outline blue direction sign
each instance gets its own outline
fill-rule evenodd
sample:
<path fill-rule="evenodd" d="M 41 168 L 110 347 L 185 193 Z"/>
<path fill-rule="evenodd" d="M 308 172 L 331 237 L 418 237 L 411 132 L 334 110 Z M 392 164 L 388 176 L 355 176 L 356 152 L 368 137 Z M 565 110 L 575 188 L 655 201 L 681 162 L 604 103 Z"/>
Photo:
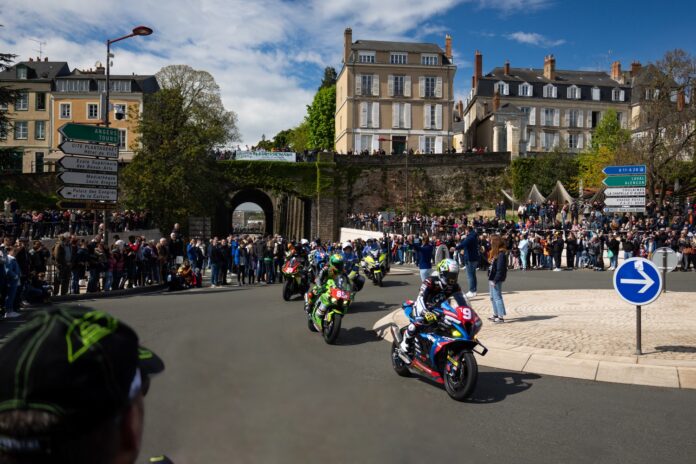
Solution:
<path fill-rule="evenodd" d="M 634 305 L 640 306 L 649 304 L 659 297 L 663 283 L 661 274 L 655 264 L 648 260 L 643 258 L 630 258 L 621 264 L 614 273 L 613 280 L 614 288 L 622 299 L 627 302 Z"/>
<path fill-rule="evenodd" d="M 615 175 L 638 174 L 646 174 L 646 165 L 624 165 L 622 166 L 608 166 L 603 169 L 603 173 L 606 175 Z"/>

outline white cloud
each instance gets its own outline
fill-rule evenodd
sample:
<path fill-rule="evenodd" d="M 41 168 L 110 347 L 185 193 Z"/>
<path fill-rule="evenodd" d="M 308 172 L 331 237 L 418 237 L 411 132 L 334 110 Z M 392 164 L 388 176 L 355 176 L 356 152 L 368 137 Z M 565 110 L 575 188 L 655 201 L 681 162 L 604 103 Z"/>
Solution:
<path fill-rule="evenodd" d="M 495 9 L 505 14 L 508 14 L 520 12 L 532 12 L 549 7 L 553 2 L 550 0 L 476 0 L 480 8 L 486 8 Z"/>
<path fill-rule="evenodd" d="M 559 46 L 567 42 L 563 39 L 552 40 L 538 33 L 522 32 L 520 31 L 509 34 L 507 38 L 518 42 L 524 44 L 532 45 L 547 48 Z"/>

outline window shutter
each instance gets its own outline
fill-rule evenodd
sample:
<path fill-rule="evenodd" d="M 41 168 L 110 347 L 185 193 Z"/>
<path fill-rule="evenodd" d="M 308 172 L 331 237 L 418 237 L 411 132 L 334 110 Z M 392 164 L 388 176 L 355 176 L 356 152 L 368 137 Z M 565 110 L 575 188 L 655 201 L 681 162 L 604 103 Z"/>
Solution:
<path fill-rule="evenodd" d="M 355 140 L 354 151 L 358 153 L 361 151 L 361 134 L 355 134 Z"/>
<path fill-rule="evenodd" d="M 361 74 L 357 74 L 356 76 L 355 89 L 355 95 L 362 95 L 362 76 Z"/>
<path fill-rule="evenodd" d="M 367 102 L 361 102 L 360 105 L 360 117 L 359 124 L 361 128 L 363 128 L 367 127 L 368 106 Z"/>
<path fill-rule="evenodd" d="M 424 76 L 420 76 L 419 79 L 419 96 L 422 98 L 426 97 L 425 96 L 425 78 Z"/>
<path fill-rule="evenodd" d="M 535 137 L 536 133 L 533 131 L 529 133 L 529 142 L 528 146 L 534 148 L 536 145 L 535 141 L 536 143 Z"/>
<path fill-rule="evenodd" d="M 536 123 L 536 109 L 535 107 L 531 107 L 530 110 L 529 122 L 527 123 L 530 125 L 535 125 Z"/>
<path fill-rule="evenodd" d="M 546 117 L 546 110 L 545 108 L 541 108 L 539 109 L 540 113 L 540 122 L 542 126 L 546 125 L 547 124 Z"/>
<path fill-rule="evenodd" d="M 592 138 L 592 134 L 593 133 L 589 132 L 586 134 L 587 142 L 587 146 L 589 147 L 591 146 Z"/>
<path fill-rule="evenodd" d="M 587 115 L 587 122 L 586 126 L 587 128 L 591 128 L 592 124 L 592 111 L 588 110 Z"/>
<path fill-rule="evenodd" d="M 419 149 L 420 153 L 424 153 L 425 147 L 425 136 L 419 136 Z"/>
<path fill-rule="evenodd" d="M 564 113 L 564 125 L 565 127 L 569 127 L 570 125 L 570 111 L 572 110 L 565 110 Z"/>
<path fill-rule="evenodd" d="M 620 90 L 619 96 L 619 100 L 623 102 L 625 99 L 625 92 L 624 90 Z"/>
<path fill-rule="evenodd" d="M 582 92 L 580 87 L 577 87 L 576 90 L 576 99 L 580 100 L 582 95 Z"/>
<path fill-rule="evenodd" d="M 566 97 L 567 99 L 571 99 L 572 91 L 572 86 L 571 86 L 567 88 L 567 92 Z"/>
<path fill-rule="evenodd" d="M 423 107 L 424 112 L 423 117 L 423 125 L 424 129 L 430 129 L 432 124 L 431 118 L 430 107 L 432 105 L 426 104 Z"/>
<path fill-rule="evenodd" d="M 584 127 L 584 114 L 583 110 L 580 110 L 578 111 L 577 126 L 580 128 Z"/>
<path fill-rule="evenodd" d="M 442 126 L 443 106 L 439 104 L 437 106 L 436 104 L 435 117 L 436 118 L 435 125 L 435 129 L 440 130 L 442 130 Z"/>
<path fill-rule="evenodd" d="M 388 95 L 389 97 L 393 97 L 394 95 L 394 77 L 393 75 L 389 75 L 388 78 Z"/>
<path fill-rule="evenodd" d="M 557 98 L 557 88 L 558 87 L 554 86 L 552 88 L 552 96 L 553 98 Z"/>
<path fill-rule="evenodd" d="M 509 84 L 505 83 L 504 86 L 504 95 L 509 95 Z"/>
<path fill-rule="evenodd" d="M 554 109 L 554 118 L 553 125 L 557 127 L 561 126 L 560 125 L 560 110 L 558 109 Z"/>
<path fill-rule="evenodd" d="M 593 88 L 592 91 L 592 99 L 595 101 L 599 101 L 600 99 L 600 89 L 598 88 Z"/>
<path fill-rule="evenodd" d="M 372 86 L 372 95 L 375 96 L 379 96 L 379 75 L 375 74 L 373 75 Z"/>
<path fill-rule="evenodd" d="M 393 103 L 392 106 L 392 128 L 398 128 L 399 126 L 399 116 L 400 104 L 398 103 Z"/>
<path fill-rule="evenodd" d="M 442 136 L 438 136 L 435 140 L 435 153 L 440 154 L 444 153 L 443 152 L 443 138 Z"/>
<path fill-rule="evenodd" d="M 441 77 L 437 77 L 436 80 L 435 92 L 435 96 L 438 98 L 442 98 L 442 79 Z"/>
<path fill-rule="evenodd" d="M 554 135 L 554 147 L 558 147 L 559 145 L 560 136 L 558 132 L 557 131 Z"/>
<path fill-rule="evenodd" d="M 404 97 L 411 97 L 411 88 L 412 84 L 411 80 L 411 76 L 405 76 L 404 79 Z"/>
<path fill-rule="evenodd" d="M 406 103 L 403 108 L 404 114 L 404 124 L 405 128 L 410 129 L 411 127 L 411 105 L 410 103 Z"/>
<path fill-rule="evenodd" d="M 380 106 L 378 102 L 373 102 L 372 105 L 372 128 L 378 128 L 380 127 L 379 112 L 379 106 Z"/>
<path fill-rule="evenodd" d="M 579 149 L 583 149 L 583 136 L 584 135 L 580 134 L 578 136 L 577 148 Z"/>
<path fill-rule="evenodd" d="M 545 149 L 546 148 L 547 134 L 546 132 L 541 132 L 540 136 L 541 142 L 541 148 Z"/>

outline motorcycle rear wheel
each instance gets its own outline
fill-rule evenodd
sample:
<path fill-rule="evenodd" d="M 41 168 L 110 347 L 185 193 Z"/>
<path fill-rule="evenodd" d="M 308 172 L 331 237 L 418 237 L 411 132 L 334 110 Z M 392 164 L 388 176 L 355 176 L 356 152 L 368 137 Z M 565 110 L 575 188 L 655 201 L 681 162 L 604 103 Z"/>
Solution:
<path fill-rule="evenodd" d="M 284 300 L 286 301 L 290 301 L 290 299 L 293 293 L 291 286 L 292 283 L 291 280 L 286 280 L 283 285 L 283 290 L 282 295 Z"/>
<path fill-rule="evenodd" d="M 478 375 L 478 369 L 477 362 L 472 352 L 468 351 L 463 351 L 457 356 L 460 367 L 455 379 L 446 370 L 443 374 L 445 388 L 450 397 L 458 401 L 463 401 L 472 395 L 477 383 Z"/>
<path fill-rule="evenodd" d="M 341 326 L 342 314 L 334 314 L 330 323 L 324 320 L 323 329 L 323 333 L 324 339 L 327 344 L 335 344 L 339 334 Z"/>

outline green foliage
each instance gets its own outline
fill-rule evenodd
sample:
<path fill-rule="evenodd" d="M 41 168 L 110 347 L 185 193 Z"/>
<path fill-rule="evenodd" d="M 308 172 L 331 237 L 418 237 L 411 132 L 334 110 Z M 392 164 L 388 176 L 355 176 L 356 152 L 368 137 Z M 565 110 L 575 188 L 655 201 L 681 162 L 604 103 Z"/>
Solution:
<path fill-rule="evenodd" d="M 262 137 L 261 141 L 258 142 L 256 146 L 257 149 L 265 150 L 269 151 L 272 150 L 274 145 L 272 140 L 268 140 L 265 138 L 265 134 L 263 134 Z"/>
<path fill-rule="evenodd" d="M 14 104 L 19 94 L 19 89 L 12 88 L 4 85 L 0 85 L 0 103 L 6 107 L 9 104 Z M 7 111 L 0 111 L 0 138 L 6 138 L 11 128 L 10 119 Z M 0 71 L 6 71 L 12 64 L 16 55 L 5 53 L 0 53 Z"/>
<path fill-rule="evenodd" d="M 121 180 L 125 191 L 124 202 L 127 207 L 150 210 L 156 222 L 164 232 L 175 222 L 185 222 L 189 215 L 207 215 L 215 203 L 209 200 L 219 194 L 217 187 L 218 168 L 214 160 L 209 154 L 212 148 L 221 142 L 221 132 L 215 128 L 203 128 L 192 114 L 192 109 L 178 88 L 162 90 L 154 94 L 147 96 L 139 126 L 141 147 L 137 149 L 133 161 L 122 171 Z"/>
<path fill-rule="evenodd" d="M 611 152 L 613 152 L 630 141 L 631 136 L 629 130 L 622 128 L 617 116 L 617 112 L 613 109 L 609 109 L 604 115 L 593 132 L 591 148 L 594 152 L 601 147 L 605 147 Z"/>
<path fill-rule="evenodd" d="M 328 65 L 324 70 L 324 74 L 319 90 L 333 86 L 335 86 L 337 79 L 337 74 L 336 69 Z"/>
<path fill-rule="evenodd" d="M 23 188 L 15 186 L 7 185 L 3 183 L 0 187 L 0 199 L 12 198 L 16 199 L 21 209 L 25 210 L 51 208 L 55 208 L 58 197 L 54 194 L 47 194 L 39 190 Z"/>
<path fill-rule="evenodd" d="M 309 149 L 309 124 L 306 118 L 301 124 L 296 127 L 292 129 L 288 135 L 288 145 L 293 151 L 298 152 L 302 152 L 305 150 Z"/>
<path fill-rule="evenodd" d="M 334 146 L 335 138 L 335 122 L 336 100 L 336 86 L 321 88 L 315 95 L 312 105 L 308 107 L 308 113 L 307 120 L 309 128 L 309 147 L 313 149 L 332 150 Z"/>
<path fill-rule="evenodd" d="M 556 181 L 560 180 L 569 192 L 577 188 L 578 162 L 576 158 L 561 153 L 556 151 L 533 158 L 517 158 L 511 162 L 510 173 L 515 198 L 520 199 L 525 198 L 532 186 L 536 184 L 542 194 L 548 195 L 554 188 Z"/>
<path fill-rule="evenodd" d="M 578 180 L 583 180 L 583 186 L 596 188 L 601 186 L 604 176 L 601 170 L 606 166 L 615 164 L 616 156 L 618 151 L 629 143 L 631 138 L 630 131 L 621 127 L 615 110 L 609 109 L 605 114 L 593 132 L 592 142 L 586 151 L 578 155 Z"/>

